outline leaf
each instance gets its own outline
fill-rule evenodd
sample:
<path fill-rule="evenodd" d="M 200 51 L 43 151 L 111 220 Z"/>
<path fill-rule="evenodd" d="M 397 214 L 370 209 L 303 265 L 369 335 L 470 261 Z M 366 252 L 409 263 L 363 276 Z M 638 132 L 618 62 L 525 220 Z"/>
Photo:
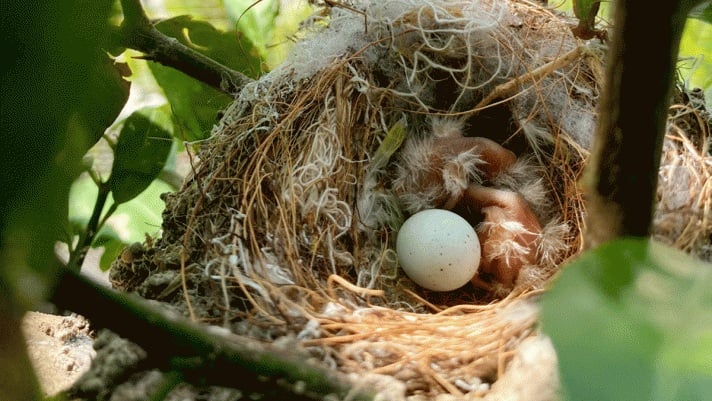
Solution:
<path fill-rule="evenodd" d="M 160 197 L 161 194 L 174 191 L 171 186 L 159 180 L 154 180 L 147 189 L 131 201 L 120 205 L 117 209 L 112 218 L 118 223 L 119 221 L 124 222 L 121 227 L 122 239 L 124 243 L 143 242 L 146 235 L 155 236 L 160 232 L 162 220 L 162 213 L 165 206 Z"/>
<path fill-rule="evenodd" d="M 559 357 L 562 383 L 570 400 L 701 400 L 712 391 L 712 265 L 701 262 L 663 245 L 642 240 L 627 239 L 610 243 L 588 252 L 566 267 L 544 297 L 541 316 L 544 331 L 552 338 Z"/>
<path fill-rule="evenodd" d="M 204 84 L 168 67 L 150 62 L 150 68 L 157 82 L 163 91 L 170 105 L 171 111 L 177 123 L 177 128 L 174 133 L 175 137 L 181 140 L 190 142 L 202 140 L 210 136 L 213 126 L 217 123 L 219 111 L 224 109 L 231 101 L 230 97 Z"/>
<path fill-rule="evenodd" d="M 175 134 L 181 139 L 191 141 L 207 138 L 210 134 L 213 126 L 217 121 L 218 112 L 223 109 L 232 101 L 231 97 L 174 69 L 149 61 L 149 67 L 169 102 L 175 117 L 182 129 Z M 235 32 L 223 32 L 204 21 L 193 20 L 188 16 L 180 16 L 159 22 L 155 27 L 165 34 L 175 38 L 187 46 L 231 68 L 244 73 L 249 76 L 256 77 L 260 70 L 260 58 L 250 42 Z"/>
<path fill-rule="evenodd" d="M 171 186 L 159 180 L 155 180 L 143 192 L 133 199 L 118 206 L 116 210 L 97 234 L 97 239 L 92 243 L 92 247 L 103 246 L 102 239 L 112 239 L 116 233 L 116 238 L 123 243 L 138 242 L 142 241 L 146 234 L 153 235 L 157 233 L 160 227 L 164 205 L 160 198 L 161 193 L 173 191 Z M 70 197 L 69 219 L 75 234 L 81 233 L 86 227 L 92 213 L 92 207 L 97 196 L 98 188 L 88 176 L 81 176 L 72 186 Z M 114 202 L 110 195 L 104 213 L 110 204 Z"/>
<path fill-rule="evenodd" d="M 91 247 L 96 248 L 103 247 L 104 249 L 99 262 L 99 268 L 103 271 L 107 271 L 110 267 L 111 263 L 117 258 L 121 251 L 126 245 L 122 240 L 120 234 L 111 227 L 105 225 L 95 239 Z"/>
<path fill-rule="evenodd" d="M 79 110 L 93 137 L 84 151 L 85 152 L 101 138 L 106 130 L 116 119 L 128 100 L 130 87 L 130 83 L 123 78 L 131 75 L 127 64 L 114 62 L 107 54 L 102 54 L 99 60 L 91 64 L 88 78 L 89 84 L 92 89 L 91 95 L 84 99 L 83 107 Z"/>
<path fill-rule="evenodd" d="M 280 5 L 279 0 L 222 0 L 230 18 L 236 25 L 240 32 L 243 32 L 247 38 L 253 42 L 264 58 L 266 55 L 267 49 L 271 43 L 275 29 L 275 22 L 279 13 Z"/>
<path fill-rule="evenodd" d="M 171 186 L 159 180 L 155 180 L 143 192 L 133 199 L 118 206 L 115 212 L 97 234 L 97 239 L 92 243 L 92 247 L 104 246 L 106 249 L 100 262 L 101 270 L 106 270 L 117 256 L 123 247 L 134 242 L 142 242 L 147 234 L 153 236 L 158 234 L 162 220 L 163 202 L 159 199 L 162 193 L 173 191 Z M 83 175 L 73 184 L 70 196 L 70 203 L 69 218 L 77 233 L 85 229 L 92 212 L 92 207 L 98 192 L 98 188 L 88 176 Z M 110 196 L 107 205 L 113 202 Z"/>
<path fill-rule="evenodd" d="M 579 19 L 578 25 L 572 29 L 573 33 L 578 37 L 586 40 L 594 37 L 605 38 L 605 31 L 595 29 L 595 20 L 601 5 L 601 0 L 573 0 L 573 8 L 575 16 Z"/>
<path fill-rule="evenodd" d="M 92 78 L 104 55 L 101 45 L 108 34 L 108 20 L 112 2 L 107 0 L 88 2 L 48 2 L 29 4 L 22 2 L 3 2 L 0 11 L 5 61 L 1 68 L 2 105 L 0 111 L 0 199 L 0 262 L 5 268 L 0 269 L 0 282 L 7 283 L 7 291 L 2 295 L 21 302 L 23 307 L 32 307 L 44 297 L 43 290 L 52 285 L 55 275 L 47 273 L 58 265 L 53 250 L 55 241 L 62 238 L 67 216 L 67 196 L 71 183 L 81 171 L 80 159 L 96 138 L 97 129 L 110 119 L 105 112 L 90 112 L 84 108 L 89 104 L 115 98 L 110 86 L 96 85 L 102 79 Z"/>
<path fill-rule="evenodd" d="M 688 19 L 686 22 L 680 46 L 678 67 L 683 75 L 687 86 L 690 88 L 701 88 L 704 93 L 708 109 L 712 108 L 712 23 L 706 23 L 698 19 Z"/>
<path fill-rule="evenodd" d="M 99 262 L 99 266 L 100 270 L 106 272 L 111 268 L 111 264 L 118 258 L 122 251 L 127 245 L 119 240 L 117 239 L 112 239 L 114 240 L 108 241 L 104 244 L 104 250 L 102 254 Z"/>
<path fill-rule="evenodd" d="M 575 16 L 580 20 L 586 21 L 587 25 L 593 28 L 593 23 L 598 12 L 600 7 L 601 0 L 573 0 L 573 8 Z"/>
<path fill-rule="evenodd" d="M 399 149 L 406 137 L 406 132 L 405 119 L 401 119 L 394 124 L 389 130 L 382 142 L 379 146 L 374 155 L 371 167 L 373 169 L 379 169 L 385 167 L 393 154 Z"/>
<path fill-rule="evenodd" d="M 703 2 L 695 7 L 693 9 L 689 15 L 689 17 L 697 19 L 705 22 L 712 25 L 712 1 L 706 1 L 708 2 Z"/>
<path fill-rule="evenodd" d="M 108 180 L 114 200 L 118 205 L 134 198 L 147 188 L 156 178 L 164 167 L 172 145 L 171 137 L 173 126 L 171 118 L 165 107 L 146 108 L 136 111 L 125 120 L 115 150 L 114 159 L 111 175 Z"/>
<path fill-rule="evenodd" d="M 160 21 L 155 27 L 161 32 L 176 39 L 185 45 L 231 68 L 254 78 L 258 77 L 260 70 L 260 59 L 251 41 L 242 34 L 235 31 L 220 31 L 206 21 L 192 19 L 188 14 Z"/>

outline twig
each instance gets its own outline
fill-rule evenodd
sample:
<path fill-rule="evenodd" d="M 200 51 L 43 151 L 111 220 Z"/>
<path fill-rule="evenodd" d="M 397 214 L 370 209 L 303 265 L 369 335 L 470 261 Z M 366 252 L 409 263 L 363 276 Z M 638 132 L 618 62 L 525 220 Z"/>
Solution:
<path fill-rule="evenodd" d="M 132 341 L 147 351 L 149 366 L 181 373 L 187 382 L 203 385 L 214 385 L 238 389 L 242 391 L 270 395 L 277 399 L 306 400 L 321 400 L 332 394 L 342 399 L 348 396 L 350 400 L 365 401 L 374 399 L 371 395 L 356 391 L 336 377 L 326 371 L 310 365 L 298 356 L 275 350 L 250 339 L 233 335 L 226 336 L 211 332 L 204 328 L 177 315 L 169 315 L 150 306 L 146 301 L 102 287 L 67 269 L 63 269 L 58 285 L 51 299 L 58 307 L 79 313 L 87 317 L 97 327 L 107 328 Z"/>
<path fill-rule="evenodd" d="M 489 105 L 495 100 L 508 97 L 516 93 L 523 84 L 527 81 L 531 81 L 535 84 L 544 77 L 552 73 L 556 70 L 570 64 L 580 56 L 582 52 L 582 48 L 578 46 L 565 54 L 523 75 L 514 78 L 504 83 L 499 85 L 474 107 L 472 111 L 477 111 Z"/>
<path fill-rule="evenodd" d="M 111 190 L 110 185 L 100 181 L 97 184 L 99 190 L 92 214 L 87 224 L 86 228 L 82 233 L 76 247 L 71 250 L 71 241 L 67 243 L 70 245 L 70 255 L 67 267 L 76 272 L 80 271 L 87 253 L 96 236 L 108 217 L 115 211 L 115 204 L 106 214 L 102 220 L 101 215 Z"/>
<path fill-rule="evenodd" d="M 253 81 L 251 78 L 220 63 L 180 43 L 177 39 L 169 37 L 160 32 L 149 20 L 140 4 L 140 0 L 121 0 L 124 18 L 119 30 L 121 41 L 124 46 L 145 53 L 142 58 L 156 62 L 176 69 L 233 97 L 247 84 Z"/>

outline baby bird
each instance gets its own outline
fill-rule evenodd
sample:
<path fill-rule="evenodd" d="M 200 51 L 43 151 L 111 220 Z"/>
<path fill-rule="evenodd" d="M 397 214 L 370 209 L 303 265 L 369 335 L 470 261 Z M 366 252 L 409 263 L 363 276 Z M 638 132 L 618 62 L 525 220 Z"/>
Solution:
<path fill-rule="evenodd" d="M 401 153 L 397 177 L 394 181 L 393 187 L 407 210 L 411 213 L 430 208 L 440 208 L 454 211 L 469 221 L 475 228 L 480 241 L 482 254 L 479 271 L 490 275 L 502 286 L 510 289 L 514 287 L 520 271 L 523 267 L 537 264 L 539 241 L 542 227 L 538 218 L 521 193 L 493 185 L 498 177 L 514 167 L 517 160 L 516 155 L 490 139 L 479 137 L 466 137 L 462 135 L 462 122 L 450 119 L 435 119 L 433 123 L 433 135 L 422 139 L 408 139 Z M 477 286 L 477 276 L 472 280 Z"/>

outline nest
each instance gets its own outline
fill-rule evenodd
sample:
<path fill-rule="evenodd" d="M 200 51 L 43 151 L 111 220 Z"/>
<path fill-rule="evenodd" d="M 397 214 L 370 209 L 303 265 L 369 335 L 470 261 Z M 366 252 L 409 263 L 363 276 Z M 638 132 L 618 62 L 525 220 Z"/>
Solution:
<path fill-rule="evenodd" d="M 385 381 L 389 400 L 442 395 L 481 397 L 505 371 L 520 343 L 537 334 L 535 299 L 561 264 L 580 250 L 583 205 L 577 184 L 596 123 L 595 111 L 602 71 L 601 46 L 573 38 L 566 18 L 526 1 L 480 1 L 408 0 L 396 2 L 364 2 L 354 6 L 326 8 L 310 22 L 311 32 L 285 64 L 244 88 L 200 151 L 193 172 L 179 192 L 167 195 L 162 237 L 126 253 L 111 269 L 114 286 L 178 306 L 194 319 L 224 326 L 239 334 L 303 349 L 313 361 L 355 378 Z M 427 170 L 428 141 L 449 130 L 466 137 L 487 137 L 515 153 L 518 161 L 484 185 L 521 193 L 542 225 L 537 241 L 537 262 L 523 267 L 512 286 L 503 286 L 491 275 L 483 274 L 460 290 L 442 294 L 417 288 L 399 269 L 394 247 L 397 230 L 407 216 L 423 208 L 438 207 L 439 196 L 457 194 L 463 180 L 477 179 L 481 161 L 445 160 L 450 172 L 440 192 L 424 191 L 408 180 Z M 658 215 L 659 237 L 680 239 L 676 246 L 710 258 L 710 157 L 706 150 L 709 131 L 702 132 L 695 146 L 687 138 L 688 127 L 671 128 L 662 182 L 687 170 L 688 197 L 667 199 Z M 691 111 L 680 108 L 675 120 L 708 127 L 709 120 L 690 118 Z"/>
<path fill-rule="evenodd" d="M 712 118 L 705 108 L 705 102 L 700 91 L 696 89 L 688 93 L 678 87 L 676 97 L 670 109 L 666 139 L 663 145 L 663 154 L 659 175 L 658 202 L 654 222 L 654 238 L 673 247 L 680 249 L 703 260 L 712 261 Z"/>

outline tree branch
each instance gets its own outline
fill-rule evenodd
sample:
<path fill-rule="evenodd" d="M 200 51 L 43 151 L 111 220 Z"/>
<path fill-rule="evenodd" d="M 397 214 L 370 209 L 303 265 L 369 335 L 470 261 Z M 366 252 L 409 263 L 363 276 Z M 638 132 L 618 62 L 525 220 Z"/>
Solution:
<path fill-rule="evenodd" d="M 144 59 L 157 62 L 180 71 L 231 96 L 236 95 L 245 85 L 253 80 L 247 76 L 224 65 L 184 45 L 174 38 L 169 37 L 157 30 L 149 20 L 140 4 L 140 0 L 121 0 L 124 18 L 119 30 L 122 45 L 144 53 Z"/>
<path fill-rule="evenodd" d="M 59 307 L 82 314 L 98 327 L 107 328 L 141 346 L 148 354 L 148 365 L 161 369 L 180 372 L 186 380 L 194 384 L 222 386 L 260 394 L 267 394 L 292 400 L 321 400 L 330 394 L 356 401 L 373 400 L 371 395 L 356 391 L 328 372 L 310 365 L 296 355 L 287 355 L 285 351 L 279 352 L 253 340 L 233 335 L 225 337 L 176 315 L 171 315 L 157 310 L 141 299 L 102 287 L 67 269 L 63 269 L 56 289 L 50 300 Z"/>
<path fill-rule="evenodd" d="M 605 85 L 599 105 L 599 120 L 586 178 L 587 224 L 586 246 L 591 247 L 621 236 L 649 237 L 655 203 L 658 173 L 671 91 L 674 81 L 674 72 L 681 36 L 687 13 L 694 1 L 665 0 L 652 5 L 648 0 L 621 0 L 616 3 L 613 35 L 608 53 Z"/>

